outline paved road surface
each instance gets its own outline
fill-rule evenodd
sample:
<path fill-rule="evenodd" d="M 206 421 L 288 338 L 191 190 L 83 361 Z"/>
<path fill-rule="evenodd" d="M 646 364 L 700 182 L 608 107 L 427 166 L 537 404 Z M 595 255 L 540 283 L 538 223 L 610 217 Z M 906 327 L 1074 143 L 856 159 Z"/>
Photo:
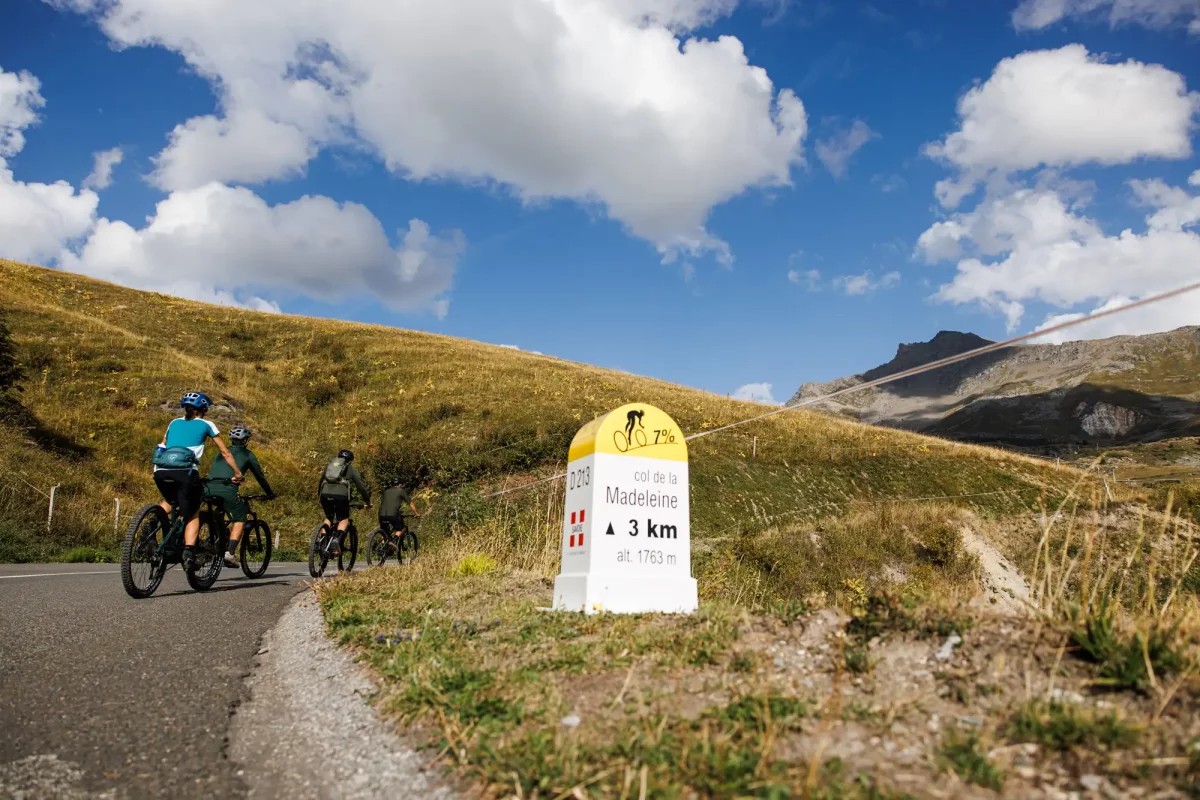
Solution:
<path fill-rule="evenodd" d="M 137 602 L 124 593 L 116 565 L 0 565 L 0 797 L 11 797 L 18 789 L 38 786 L 33 796 L 133 798 L 151 796 L 194 797 L 239 797 L 247 788 L 224 752 L 231 711 L 245 696 L 243 679 L 249 672 L 263 632 L 274 626 L 285 606 L 308 578 L 305 564 L 273 564 L 262 579 L 251 581 L 229 568 L 208 594 L 191 592 L 179 568 L 169 572 L 155 597 Z"/>

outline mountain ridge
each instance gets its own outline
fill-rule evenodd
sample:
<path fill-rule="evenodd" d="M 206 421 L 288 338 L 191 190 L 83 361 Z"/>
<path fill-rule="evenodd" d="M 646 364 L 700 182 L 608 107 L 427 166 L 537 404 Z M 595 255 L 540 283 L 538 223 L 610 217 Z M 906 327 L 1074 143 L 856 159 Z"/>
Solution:
<path fill-rule="evenodd" d="M 1186 326 L 1168 332 L 1051 344 L 1015 345 L 888 384 L 817 403 L 815 407 L 873 424 L 972 441 L 991 441 L 1014 445 L 1047 445 L 1139 442 L 1200 433 L 1200 326 Z M 867 371 L 826 382 L 812 382 L 801 385 L 788 404 L 794 404 L 994 343 L 973 333 L 941 331 L 927 342 L 901 343 L 893 360 Z"/>

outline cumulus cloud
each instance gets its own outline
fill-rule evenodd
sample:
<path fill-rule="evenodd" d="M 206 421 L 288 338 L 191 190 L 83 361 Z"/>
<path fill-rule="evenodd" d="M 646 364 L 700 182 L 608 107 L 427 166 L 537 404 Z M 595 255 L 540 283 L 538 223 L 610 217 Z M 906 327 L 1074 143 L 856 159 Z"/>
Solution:
<path fill-rule="evenodd" d="M 7 72 L 0 68 L 0 158 L 14 155 L 23 149 L 25 142 L 23 131 L 37 122 L 37 110 L 45 104 L 44 98 L 39 94 L 40 84 L 37 78 L 25 71 L 15 73 Z"/>
<path fill-rule="evenodd" d="M 1028 52 L 1000 61 L 989 80 L 967 91 L 958 101 L 959 128 L 941 141 L 926 145 L 924 153 L 953 167 L 958 174 L 937 184 L 936 194 L 945 207 L 955 207 L 983 181 L 1042 166 L 1069 166 L 1091 163 L 1105 165 L 1128 163 L 1143 158 L 1185 158 L 1192 154 L 1190 135 L 1200 104 L 1200 94 L 1188 91 L 1182 76 L 1163 67 L 1131 60 L 1111 64 L 1076 44 L 1053 50 Z"/>
<path fill-rule="evenodd" d="M 878 290 L 894 287 L 900 282 L 901 276 L 899 272 L 893 271 L 887 273 L 876 279 L 873 272 L 869 271 L 856 275 L 847 275 L 834 278 L 833 287 L 851 296 L 868 294 Z"/>
<path fill-rule="evenodd" d="M 256 182 L 296 174 L 323 146 L 343 144 L 366 148 L 403 178 L 497 182 L 525 201 L 562 197 L 600 208 L 669 257 L 713 253 L 728 261 L 728 246 L 705 228 L 710 209 L 751 187 L 789 185 L 792 166 L 802 163 L 808 118 L 801 100 L 789 90 L 777 91 L 763 69 L 751 65 L 739 40 L 729 35 L 706 41 L 688 33 L 732 11 L 736 0 L 468 0 L 442 4 L 362 0 L 328 3 L 259 0 L 248 15 L 243 0 L 50 0 L 57 5 L 91 15 L 116 46 L 160 46 L 176 51 L 217 90 L 223 115 L 191 119 L 176 129 L 158 160 L 153 180 L 166 189 L 186 190 L 211 181 Z"/>
<path fill-rule="evenodd" d="M 739 387 L 733 392 L 732 398 L 738 400 L 773 405 L 781 405 L 772 395 L 772 384 L 765 382 L 749 383 Z"/>
<path fill-rule="evenodd" d="M 977 303 L 1005 314 L 1011 330 L 1022 320 L 1027 302 L 1037 300 L 1065 310 L 1087 303 L 1106 305 L 1163 292 L 1195 280 L 1200 259 L 1200 237 L 1195 230 L 1200 219 L 1200 197 L 1159 180 L 1129 182 L 1134 202 L 1148 209 L 1143 233 L 1128 229 L 1110 236 L 1064 192 L 1051 187 L 1025 188 L 987 199 L 971 212 L 957 214 L 932 226 L 918 240 L 918 253 L 931 262 L 957 259 L 955 277 L 936 292 L 937 299 L 958 304 Z M 1093 330 L 1106 335 L 1115 330 L 1161 330 L 1194 312 L 1196 299 L 1183 297 L 1169 314 L 1153 305 L 1147 313 L 1136 312 L 1095 323 Z"/>
<path fill-rule="evenodd" d="M 39 92 L 40 82 L 28 72 L 12 73 L 0 69 L 0 249 L 0 256 L 20 261 L 43 262 L 51 260 L 66 243 L 85 234 L 93 224 L 99 196 L 88 190 L 78 192 L 67 182 L 59 181 L 52 184 L 23 182 L 16 179 L 7 159 L 18 154 L 25 145 L 24 130 L 38 122 L 37 110 L 46 104 Z"/>
<path fill-rule="evenodd" d="M 240 110 L 227 118 L 219 118 L 210 115 L 193 118 L 175 127 L 167 148 L 155 158 L 155 169 L 151 176 L 151 183 L 165 191 L 186 190 L 212 182 L 238 182 L 253 183 L 293 177 L 303 173 L 308 162 L 315 156 L 317 148 L 307 135 L 295 126 L 270 119 L 256 110 Z"/>
<path fill-rule="evenodd" d="M 814 149 L 818 158 L 834 178 L 840 179 L 845 173 L 851 158 L 855 153 L 873 139 L 879 138 L 879 134 L 869 128 L 867 124 L 861 120 L 855 120 L 851 126 L 817 142 Z"/>
<path fill-rule="evenodd" d="M 463 247 L 461 234 L 434 235 L 424 221 L 413 219 L 401 234 L 400 244 L 393 247 L 379 222 L 364 206 L 317 196 L 271 206 L 247 188 L 213 184 L 174 193 L 159 203 L 144 227 L 136 229 L 124 222 L 100 219 L 79 250 L 61 254 L 62 267 L 127 285 L 205 301 L 269 309 L 274 307 L 257 292 L 300 293 L 322 301 L 335 301 L 354 294 L 369 293 L 394 310 L 429 309 L 444 317 L 457 259 Z"/>
<path fill-rule="evenodd" d="M 804 271 L 793 269 L 788 271 L 787 276 L 790 283 L 801 285 L 805 285 L 809 292 L 820 291 L 821 281 L 821 274 L 819 270 L 815 269 L 811 269 Z"/>
<path fill-rule="evenodd" d="M 98 152 L 94 154 L 94 165 L 92 171 L 82 184 L 84 188 L 102 190 L 111 185 L 113 169 L 122 162 L 124 157 L 123 150 L 119 147 L 115 147 L 108 150 Z"/>
<path fill-rule="evenodd" d="M 1013 25 L 1019 30 L 1040 30 L 1069 17 L 1096 18 L 1106 17 L 1112 27 L 1128 24 L 1138 24 L 1151 28 L 1163 28 L 1175 25 L 1186 25 L 1191 33 L 1200 35 L 1200 0 L 1022 0 L 1012 14 Z"/>
<path fill-rule="evenodd" d="M 51 184 L 17 181 L 4 158 L 0 158 L 0 256 L 19 261 L 48 264 L 67 243 L 86 234 L 95 220 L 99 197 L 90 190 L 79 191 L 63 180 Z"/>

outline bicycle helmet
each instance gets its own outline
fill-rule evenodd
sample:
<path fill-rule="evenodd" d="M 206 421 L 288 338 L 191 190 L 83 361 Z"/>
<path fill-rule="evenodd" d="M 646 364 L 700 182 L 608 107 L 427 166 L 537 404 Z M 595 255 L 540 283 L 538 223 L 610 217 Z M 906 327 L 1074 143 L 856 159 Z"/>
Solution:
<path fill-rule="evenodd" d="M 248 440 L 251 438 L 252 432 L 248 426 L 244 425 L 236 425 L 230 429 L 229 434 L 231 440 L 237 442 L 243 442 Z"/>
<path fill-rule="evenodd" d="M 348 462 L 353 461 L 354 457 L 353 451 L 348 450 L 344 449 L 338 452 L 338 457 L 343 459 Z"/>
<path fill-rule="evenodd" d="M 198 392 L 189 392 L 184 394 L 180 402 L 182 407 L 191 407 L 200 410 L 207 410 L 211 405 L 211 401 L 205 394 Z"/>
<path fill-rule="evenodd" d="M 397 476 L 392 478 L 390 482 L 392 486 L 400 486 L 403 482 L 401 477 Z"/>

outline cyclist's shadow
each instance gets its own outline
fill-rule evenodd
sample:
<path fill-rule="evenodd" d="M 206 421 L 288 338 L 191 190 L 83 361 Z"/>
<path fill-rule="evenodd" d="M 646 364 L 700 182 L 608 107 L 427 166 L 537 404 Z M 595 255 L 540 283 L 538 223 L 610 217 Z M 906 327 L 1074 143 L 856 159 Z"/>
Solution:
<path fill-rule="evenodd" d="M 220 580 L 205 592 L 197 592 L 187 585 L 170 592 L 159 592 L 153 597 L 169 597 L 189 594 L 198 595 L 214 594 L 236 590 L 276 586 L 293 585 L 293 581 L 281 578 L 269 580 L 243 578 L 222 581 Z"/>

